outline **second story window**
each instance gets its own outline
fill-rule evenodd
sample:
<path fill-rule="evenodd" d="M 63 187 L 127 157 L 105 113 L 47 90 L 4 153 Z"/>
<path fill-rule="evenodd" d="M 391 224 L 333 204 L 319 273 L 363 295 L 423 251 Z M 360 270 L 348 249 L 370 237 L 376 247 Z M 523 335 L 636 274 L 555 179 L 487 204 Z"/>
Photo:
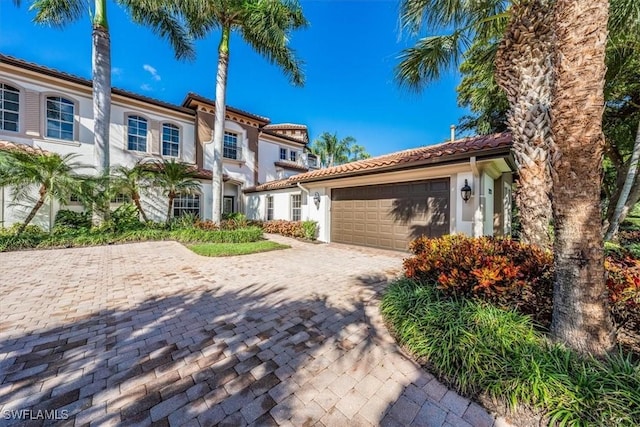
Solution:
<path fill-rule="evenodd" d="M 46 97 L 46 137 L 51 138 L 73 141 L 74 137 L 74 124 L 75 104 L 70 100 L 60 97 Z"/>
<path fill-rule="evenodd" d="M 223 153 L 223 157 L 228 159 L 241 160 L 241 151 L 239 146 L 238 148 L 238 135 L 234 133 L 230 132 L 224 132 Z"/>
<path fill-rule="evenodd" d="M 287 149 L 285 148 L 280 148 L 279 153 L 279 159 L 282 160 L 287 160 Z"/>
<path fill-rule="evenodd" d="M 165 156 L 178 157 L 179 153 L 179 142 L 180 138 L 179 129 L 177 126 L 170 124 L 163 124 L 162 129 L 162 155 Z"/>
<path fill-rule="evenodd" d="M 147 150 L 147 121 L 145 118 L 138 116 L 129 116 L 128 119 L 127 142 L 127 150 L 146 152 Z"/>
<path fill-rule="evenodd" d="M 291 150 L 289 154 L 290 154 L 290 161 L 295 162 L 297 161 L 297 152 L 292 150 Z"/>
<path fill-rule="evenodd" d="M 4 84 L 0 84 L 0 130 L 17 132 L 19 128 L 18 126 L 19 120 L 19 91 L 14 87 Z"/>

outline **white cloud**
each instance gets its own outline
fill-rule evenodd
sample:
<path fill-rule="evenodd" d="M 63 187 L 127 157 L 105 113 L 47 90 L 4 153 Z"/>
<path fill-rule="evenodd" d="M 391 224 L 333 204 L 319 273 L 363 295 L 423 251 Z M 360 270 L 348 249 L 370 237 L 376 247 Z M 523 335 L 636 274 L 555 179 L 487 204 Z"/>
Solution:
<path fill-rule="evenodd" d="M 140 89 L 144 91 L 152 91 L 153 89 L 150 84 L 145 83 L 140 86 Z"/>
<path fill-rule="evenodd" d="M 116 77 L 119 77 L 123 75 L 124 71 L 122 68 L 117 67 L 113 67 L 112 70 L 112 75 Z"/>
<path fill-rule="evenodd" d="M 144 70 L 150 73 L 154 81 L 159 81 L 161 80 L 161 76 L 158 74 L 156 69 L 152 66 L 148 64 L 144 64 L 143 67 Z"/>

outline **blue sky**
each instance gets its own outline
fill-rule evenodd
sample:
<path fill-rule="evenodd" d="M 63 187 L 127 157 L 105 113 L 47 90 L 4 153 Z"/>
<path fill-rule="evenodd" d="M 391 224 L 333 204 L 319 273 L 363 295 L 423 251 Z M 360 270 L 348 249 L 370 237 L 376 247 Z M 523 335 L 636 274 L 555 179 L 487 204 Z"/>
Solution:
<path fill-rule="evenodd" d="M 232 35 L 227 101 L 229 105 L 268 117 L 275 123 L 290 122 L 307 124 L 312 140 L 324 131 L 337 132 L 340 138 L 351 135 L 373 155 L 440 142 L 449 137 L 449 126 L 456 123 L 466 112 L 457 106 L 455 88 L 460 78 L 452 72 L 417 95 L 399 87 L 393 80 L 393 71 L 399 52 L 414 42 L 398 32 L 398 5 L 396 1 L 372 0 L 301 0 L 302 7 L 311 27 L 292 34 L 291 45 L 305 62 L 306 85 L 302 88 L 293 87 L 280 71 L 250 49 L 237 34 Z M 214 33 L 196 43 L 197 59 L 191 62 L 177 62 L 168 43 L 144 28 L 130 22 L 123 10 L 114 3 L 109 3 L 109 14 L 112 48 L 113 86 L 177 104 L 181 103 L 189 90 L 213 99 L 215 92 L 215 74 L 219 33 Z M 0 52 L 87 78 L 91 78 L 91 26 L 88 16 L 62 30 L 33 24 L 33 12 L 28 11 L 30 0 L 24 0 L 19 10 L 8 0 L 0 0 Z"/>

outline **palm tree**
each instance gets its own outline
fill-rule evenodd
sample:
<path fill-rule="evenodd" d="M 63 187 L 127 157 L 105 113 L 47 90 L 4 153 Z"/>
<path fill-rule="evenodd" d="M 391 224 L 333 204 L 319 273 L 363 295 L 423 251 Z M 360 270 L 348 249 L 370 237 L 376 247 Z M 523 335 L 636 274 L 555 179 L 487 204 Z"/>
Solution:
<path fill-rule="evenodd" d="M 355 138 L 348 136 L 342 139 L 338 139 L 337 133 L 323 132 L 317 140 L 315 140 L 311 146 L 312 153 L 318 155 L 322 164 L 326 167 L 330 167 L 348 162 L 350 160 L 349 157 L 352 153 L 353 144 L 356 142 Z"/>
<path fill-rule="evenodd" d="M 604 144 L 602 129 L 602 119 L 604 108 L 605 61 L 609 2 L 605 0 L 558 0 L 555 5 L 554 18 L 556 60 L 553 65 L 555 80 L 552 93 L 551 124 L 554 137 L 553 152 L 558 154 L 552 158 L 551 173 L 553 181 L 553 193 L 552 204 L 555 228 L 554 258 L 556 275 L 554 290 L 553 318 L 551 328 L 554 337 L 579 350 L 602 355 L 614 346 L 615 336 L 607 305 L 607 291 L 605 280 L 602 222 L 600 207 L 602 160 Z"/>
<path fill-rule="evenodd" d="M 32 193 L 37 189 L 38 196 L 34 205 L 25 219 L 18 229 L 17 234 L 22 233 L 26 227 L 33 219 L 44 204 L 57 201 L 63 204 L 67 203 L 71 195 L 79 190 L 83 177 L 77 170 L 88 167 L 74 161 L 76 154 L 68 154 L 63 156 L 52 153 L 28 152 L 18 149 L 0 152 L 0 187 L 12 187 L 14 203 L 25 200 L 32 200 Z"/>
<path fill-rule="evenodd" d="M 145 170 L 154 172 L 154 183 L 163 190 L 168 199 L 168 207 L 166 221 L 168 224 L 172 218 L 173 204 L 176 197 L 181 194 L 192 194 L 196 192 L 200 189 L 200 183 L 195 177 L 194 167 L 190 165 L 172 159 L 159 161 L 149 164 L 141 165 Z"/>
<path fill-rule="evenodd" d="M 63 27 L 87 14 L 91 17 L 93 29 L 92 38 L 93 115 L 94 119 L 94 153 L 99 175 L 108 173 L 110 164 L 109 145 L 110 112 L 111 104 L 111 46 L 107 15 L 107 0 L 94 0 L 94 6 L 91 10 L 90 2 L 83 0 L 33 0 L 29 10 L 36 10 L 35 23 Z M 194 53 L 190 38 L 182 26 L 177 9 L 171 5 L 160 1 L 146 0 L 115 0 L 129 12 L 134 22 L 147 26 L 170 42 L 178 58 L 192 58 Z M 15 4 L 20 5 L 20 0 L 14 0 Z"/>
<path fill-rule="evenodd" d="M 226 111 L 226 97 L 227 73 L 230 53 L 229 48 L 230 37 L 234 31 L 240 34 L 247 44 L 273 64 L 279 66 L 295 85 L 301 86 L 304 82 L 301 66 L 288 44 L 291 31 L 307 27 L 307 21 L 297 0 L 253 0 L 233 1 L 211 0 L 186 0 L 178 2 L 181 8 L 192 32 L 197 37 L 202 37 L 214 30 L 221 30 L 221 35 L 218 50 L 218 64 L 216 78 L 214 133 L 213 144 L 214 151 L 212 189 L 212 220 L 220 223 L 222 210 L 222 183 L 223 167 L 222 160 L 223 140 Z"/>
<path fill-rule="evenodd" d="M 148 222 L 148 218 L 141 204 L 140 196 L 141 186 L 149 181 L 154 175 L 146 168 L 142 164 L 138 163 L 132 167 L 120 166 L 116 167 L 113 171 L 111 188 L 114 192 L 127 195 L 133 202 L 142 218 L 144 222 Z"/>
<path fill-rule="evenodd" d="M 549 226 L 552 215 L 550 196 L 552 189 L 552 184 L 549 166 L 549 149 L 553 144 L 550 115 L 551 95 L 553 80 L 552 66 L 553 54 L 553 27 L 552 0 L 530 0 L 515 4 L 512 8 L 508 27 L 497 52 L 495 62 L 497 83 L 504 89 L 510 106 L 507 116 L 512 137 L 514 157 L 518 167 L 518 189 L 515 196 L 522 224 L 521 241 L 544 247 L 551 248 L 551 237 L 549 233 Z"/>
<path fill-rule="evenodd" d="M 366 159 L 371 157 L 369 153 L 366 150 L 364 146 L 357 144 L 353 144 L 350 149 L 350 156 L 349 161 L 351 162 Z"/>

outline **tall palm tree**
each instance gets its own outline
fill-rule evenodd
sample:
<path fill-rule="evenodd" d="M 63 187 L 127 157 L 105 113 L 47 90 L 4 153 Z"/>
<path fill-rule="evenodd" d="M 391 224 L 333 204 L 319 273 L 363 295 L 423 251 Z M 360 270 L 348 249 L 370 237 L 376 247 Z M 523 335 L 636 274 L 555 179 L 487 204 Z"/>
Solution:
<path fill-rule="evenodd" d="M 290 31 L 307 27 L 307 21 L 297 0 L 185 0 L 179 2 L 192 33 L 197 37 L 202 37 L 215 30 L 220 30 L 221 35 L 218 47 L 218 62 L 216 80 L 214 134 L 213 143 L 214 151 L 212 189 L 212 220 L 220 223 L 222 212 L 222 185 L 223 166 L 222 161 L 223 141 L 226 111 L 226 97 L 227 73 L 230 53 L 229 46 L 231 34 L 236 32 L 257 52 L 273 64 L 279 66 L 295 85 L 301 86 L 304 82 L 300 61 L 296 59 L 293 51 L 289 46 Z"/>
<path fill-rule="evenodd" d="M 35 189 L 38 195 L 34 205 L 22 224 L 18 227 L 17 234 L 22 233 L 26 227 L 34 218 L 43 205 L 57 201 L 63 204 L 67 203 L 70 196 L 80 188 L 83 176 L 78 173 L 80 169 L 88 167 L 75 161 L 76 154 L 68 154 L 63 156 L 53 153 L 28 152 L 18 149 L 7 151 L 0 151 L 0 187 L 12 187 L 14 203 L 26 200 L 32 200 L 32 195 Z"/>
<path fill-rule="evenodd" d="M 312 153 L 320 157 L 321 163 L 326 167 L 330 167 L 348 162 L 352 153 L 353 144 L 356 142 L 355 138 L 348 136 L 342 139 L 338 139 L 337 133 L 324 132 L 315 140 L 311 146 Z"/>
<path fill-rule="evenodd" d="M 107 0 L 95 0 L 92 9 L 88 0 L 33 0 L 29 10 L 36 10 L 35 23 L 63 27 L 79 19 L 87 14 L 91 17 L 93 30 L 92 35 L 93 114 L 94 120 L 94 154 L 99 174 L 107 174 L 110 166 L 109 137 L 111 98 L 111 46 L 107 15 Z M 147 26 L 170 42 L 178 58 L 190 58 L 194 56 L 192 42 L 188 34 L 182 26 L 178 10 L 169 3 L 163 1 L 143 0 L 115 0 L 129 12 L 134 22 Z M 15 4 L 20 5 L 20 0 L 14 0 Z"/>
<path fill-rule="evenodd" d="M 350 162 L 370 158 L 371 156 L 366 150 L 364 146 L 357 144 L 353 144 L 350 148 L 350 155 L 349 160 Z"/>
<path fill-rule="evenodd" d="M 521 222 L 527 225 L 521 229 L 521 241 L 549 248 L 551 244 L 549 228 L 552 215 L 550 198 L 552 187 L 549 165 L 549 148 L 553 143 L 550 117 L 551 95 L 553 79 L 552 67 L 553 55 L 553 27 L 552 0 L 527 0 L 515 4 L 511 9 L 509 24 L 496 55 L 496 81 L 505 91 L 509 102 L 508 123 L 512 135 L 514 158 L 518 167 L 518 190 L 515 194 Z"/>
<path fill-rule="evenodd" d="M 553 182 L 552 203 L 555 227 L 554 259 L 556 276 L 554 291 L 553 318 L 551 328 L 553 336 L 579 350 L 602 355 L 614 346 L 615 337 L 607 305 L 607 289 L 605 283 L 604 256 L 600 204 L 603 145 L 602 120 L 604 108 L 605 61 L 609 2 L 605 0 L 557 0 L 553 17 L 556 55 L 553 67 L 555 78 L 553 86 L 551 124 L 554 136 L 552 150 L 557 155 L 552 158 L 551 171 Z"/>
<path fill-rule="evenodd" d="M 154 183 L 163 190 L 168 199 L 168 207 L 166 221 L 168 224 L 172 218 L 173 204 L 176 197 L 181 194 L 193 194 L 200 189 L 200 183 L 195 177 L 195 172 L 193 166 L 177 161 L 173 159 L 146 164 L 141 166 L 146 170 L 154 172 Z"/>
<path fill-rule="evenodd" d="M 140 192 L 143 185 L 149 182 L 153 175 L 150 171 L 139 163 L 132 167 L 120 166 L 114 168 L 112 175 L 112 183 L 111 187 L 114 192 L 124 194 L 128 196 L 132 200 L 144 222 L 148 222 L 148 218 L 141 204 Z"/>

